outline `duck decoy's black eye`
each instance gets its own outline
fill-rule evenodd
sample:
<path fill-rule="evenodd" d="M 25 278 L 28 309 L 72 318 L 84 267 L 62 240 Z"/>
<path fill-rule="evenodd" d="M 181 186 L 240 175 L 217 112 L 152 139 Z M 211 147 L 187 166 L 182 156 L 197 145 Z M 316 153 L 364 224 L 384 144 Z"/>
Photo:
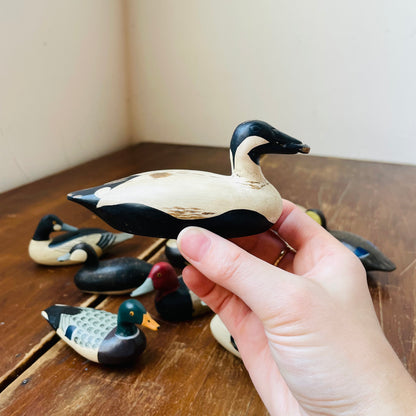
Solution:
<path fill-rule="evenodd" d="M 134 312 L 132 311 L 130 311 L 129 314 L 130 316 L 134 316 Z"/>
<path fill-rule="evenodd" d="M 261 129 L 260 126 L 256 125 L 252 125 L 251 128 L 251 133 L 253 134 L 257 134 L 259 133 Z"/>
<path fill-rule="evenodd" d="M 161 272 L 157 273 L 157 277 L 159 278 L 163 275 L 160 273 Z"/>

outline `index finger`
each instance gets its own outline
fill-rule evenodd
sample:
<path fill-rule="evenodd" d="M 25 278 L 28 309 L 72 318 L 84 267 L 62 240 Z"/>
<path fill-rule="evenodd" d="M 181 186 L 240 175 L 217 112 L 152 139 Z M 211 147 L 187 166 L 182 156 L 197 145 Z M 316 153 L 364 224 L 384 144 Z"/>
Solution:
<path fill-rule="evenodd" d="M 334 239 L 324 228 L 302 211 L 297 205 L 287 200 L 283 200 L 283 208 L 282 213 L 277 222 L 271 228 L 276 231 L 281 238 L 297 251 L 306 245 L 310 244 L 312 240 L 316 239 L 322 242 L 333 243 Z"/>

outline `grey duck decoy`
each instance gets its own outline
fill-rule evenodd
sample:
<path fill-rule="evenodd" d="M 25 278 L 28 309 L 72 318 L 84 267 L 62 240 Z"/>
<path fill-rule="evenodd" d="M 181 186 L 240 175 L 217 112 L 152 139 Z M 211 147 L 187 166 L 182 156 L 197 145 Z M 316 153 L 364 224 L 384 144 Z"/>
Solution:
<path fill-rule="evenodd" d="M 396 268 L 395 264 L 380 251 L 373 243 L 358 235 L 347 231 L 329 230 L 327 228 L 327 224 L 326 219 L 322 211 L 315 209 L 309 209 L 305 212 L 312 218 L 326 229 L 330 233 L 354 253 L 360 260 L 367 271 L 383 271 L 390 272 L 395 270 Z"/>

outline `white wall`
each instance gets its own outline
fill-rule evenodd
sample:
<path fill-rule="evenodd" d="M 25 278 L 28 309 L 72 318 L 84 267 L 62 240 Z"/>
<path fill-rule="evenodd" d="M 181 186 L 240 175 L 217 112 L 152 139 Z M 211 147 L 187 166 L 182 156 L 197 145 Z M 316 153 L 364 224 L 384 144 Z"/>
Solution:
<path fill-rule="evenodd" d="M 130 136 L 127 106 L 127 86 L 125 45 L 124 6 L 123 1 L 77 0 L 0 0 L 0 138 L 0 191 L 31 181 L 127 145 Z"/>
<path fill-rule="evenodd" d="M 0 192 L 77 164 L 141 140 L 227 146 L 233 129 L 241 121 L 253 118 L 263 119 L 311 145 L 313 154 L 416 164 L 415 116 L 416 88 L 416 2 L 412 0 L 377 0 L 338 2 L 327 0 L 180 0 L 35 0 L 0 0 Z"/>
<path fill-rule="evenodd" d="M 353 0 L 342 2 L 330 0 L 227 0 L 167 0 L 161 1 L 129 0 L 129 24 L 133 114 L 132 123 L 135 140 L 163 141 L 227 146 L 232 131 L 236 124 L 246 119 L 259 118 L 270 122 L 280 129 L 311 144 L 313 154 L 416 164 L 416 110 L 416 2 L 412 0 Z"/>

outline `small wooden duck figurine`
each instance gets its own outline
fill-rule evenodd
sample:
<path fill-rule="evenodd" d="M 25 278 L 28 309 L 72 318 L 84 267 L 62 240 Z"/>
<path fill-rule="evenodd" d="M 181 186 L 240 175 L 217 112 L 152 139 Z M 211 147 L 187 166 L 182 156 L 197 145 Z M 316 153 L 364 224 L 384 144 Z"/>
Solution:
<path fill-rule="evenodd" d="M 241 359 L 241 355 L 234 340 L 232 336 L 218 315 L 215 315 L 212 319 L 210 323 L 210 328 L 212 334 L 219 344 L 234 355 Z"/>
<path fill-rule="evenodd" d="M 209 307 L 196 296 L 185 284 L 182 278 L 178 278 L 174 269 L 169 263 L 163 262 L 159 262 L 154 265 L 151 270 L 149 276 L 153 283 L 154 289 L 157 291 L 155 299 L 155 303 L 156 309 L 162 318 L 168 321 L 182 321 L 189 320 L 197 316 L 211 311 Z M 140 289 L 131 293 L 131 296 L 138 296 Z"/>
<path fill-rule="evenodd" d="M 175 267 L 180 269 L 184 268 L 187 264 L 187 262 L 180 252 L 175 239 L 170 239 L 166 242 L 165 249 L 165 254 L 170 264 Z"/>
<path fill-rule="evenodd" d="M 41 312 L 43 316 L 62 339 L 79 354 L 92 361 L 104 364 L 119 364 L 131 361 L 144 351 L 146 344 L 146 336 L 137 328 L 136 324 L 142 325 L 155 331 L 160 327 L 149 315 L 141 303 L 134 299 L 130 299 L 121 304 L 117 314 L 91 308 L 69 306 L 65 305 L 54 305 Z"/>
<path fill-rule="evenodd" d="M 142 285 L 148 276 L 153 265 L 137 258 L 131 257 L 122 257 L 105 260 L 99 260 L 98 256 L 91 246 L 85 243 L 77 243 L 66 255 L 59 257 L 60 261 L 70 260 L 76 262 L 84 262 L 83 267 L 74 275 L 74 284 L 83 292 L 98 294 L 117 295 L 131 292 L 134 289 Z"/>
<path fill-rule="evenodd" d="M 84 228 L 78 229 L 65 223 L 55 215 L 50 214 L 45 216 L 41 219 L 29 244 L 29 255 L 35 263 L 46 265 L 66 265 L 79 263 L 79 261 L 72 260 L 62 261 L 58 261 L 58 257 L 68 253 L 71 248 L 76 244 L 81 242 L 85 242 L 91 245 L 99 257 L 108 249 L 124 241 L 133 237 L 133 235 L 125 233 L 114 233 L 98 228 Z M 54 231 L 69 231 L 52 239 L 49 235 Z"/>
<path fill-rule="evenodd" d="M 394 263 L 383 254 L 374 244 L 360 236 L 350 232 L 334 230 L 328 230 L 325 216 L 320 210 L 314 209 L 309 209 L 305 212 L 312 218 L 326 229 L 336 238 L 354 253 L 360 260 L 367 271 L 384 271 L 389 272 L 395 270 L 396 267 Z"/>
<path fill-rule="evenodd" d="M 164 170 L 141 173 L 95 187 L 70 193 L 67 198 L 87 207 L 116 229 L 139 235 L 169 238 L 176 238 L 179 232 L 187 226 L 193 225 L 203 227 L 225 237 L 237 237 L 255 234 L 265 231 L 275 223 L 281 214 L 282 204 L 279 193 L 264 177 L 259 164 L 260 157 L 265 154 L 277 153 L 284 154 L 309 153 L 310 147 L 279 131 L 265 122 L 255 120 L 242 123 L 234 131 L 230 145 L 230 153 L 232 172 L 231 177 L 208 172 L 185 170 Z"/>

